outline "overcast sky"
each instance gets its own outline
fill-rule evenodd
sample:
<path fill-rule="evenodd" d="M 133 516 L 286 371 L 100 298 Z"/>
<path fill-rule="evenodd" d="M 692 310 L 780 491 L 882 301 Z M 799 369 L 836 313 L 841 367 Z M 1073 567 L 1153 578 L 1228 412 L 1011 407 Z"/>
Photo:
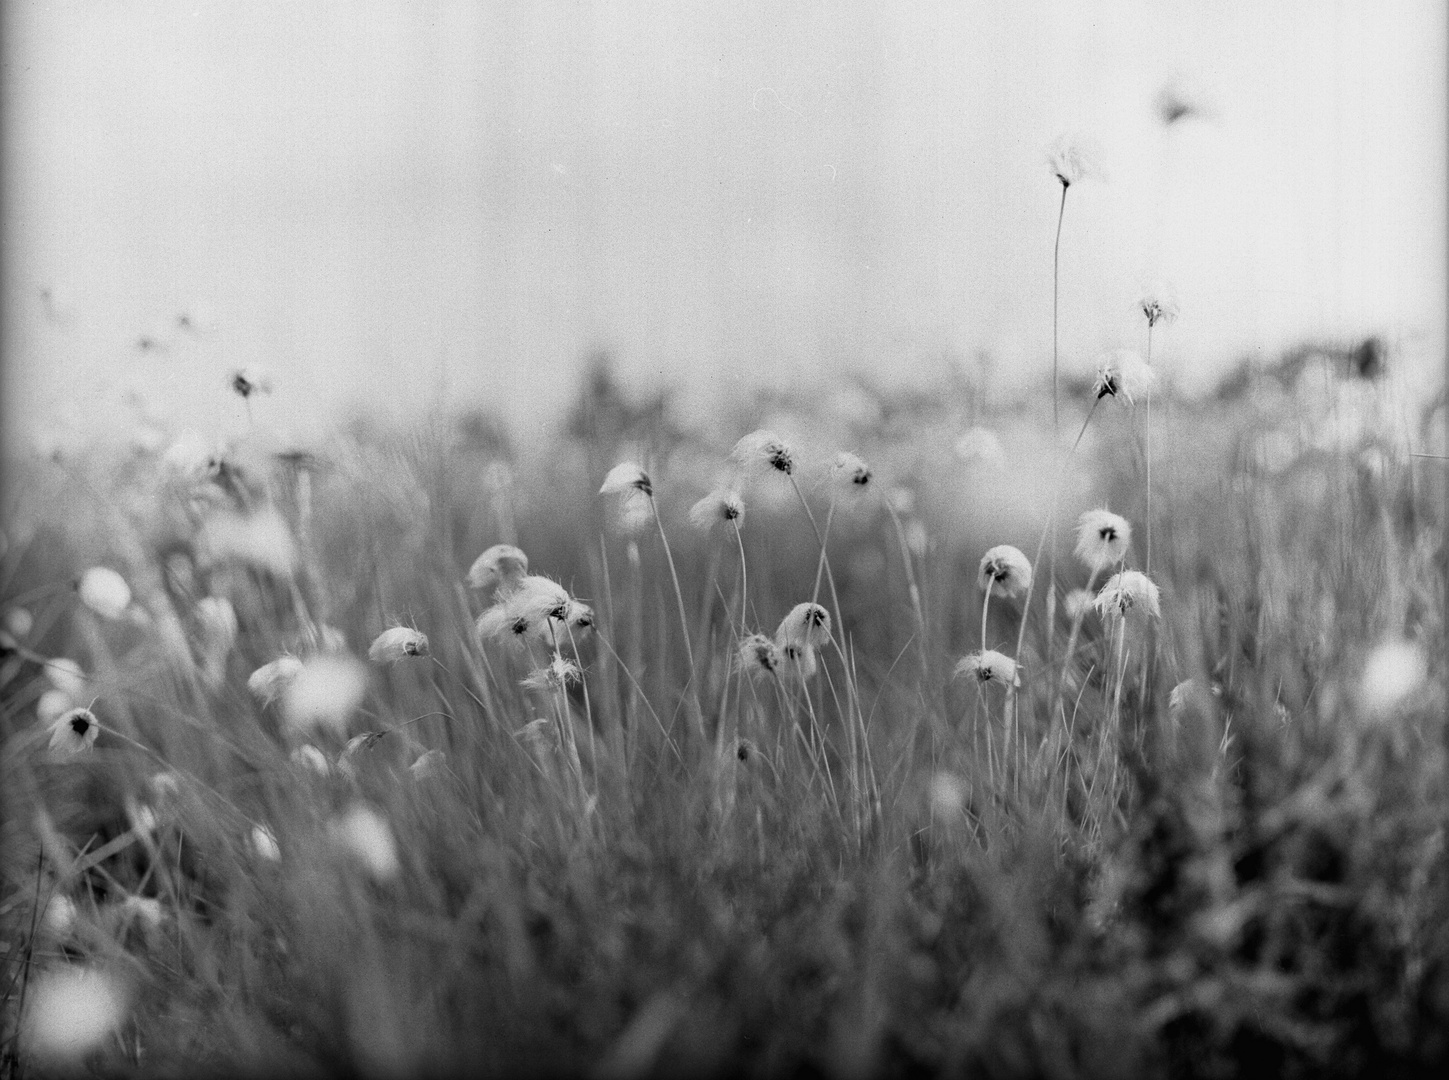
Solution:
<path fill-rule="evenodd" d="M 1308 337 L 1387 333 L 1409 355 L 1441 357 L 1445 338 L 1445 12 L 1441 1 L 1059 2 L 403 3 L 9 2 L 5 3 L 5 422 L 11 440 L 38 425 L 112 423 L 132 390 L 198 429 L 242 431 L 246 417 L 224 386 L 229 368 L 259 362 L 274 371 L 277 391 L 257 411 L 285 427 L 314 423 L 353 401 L 405 413 L 441 399 L 497 407 L 518 423 L 566 396 L 583 353 L 608 347 L 634 386 L 677 385 L 695 410 L 745 380 L 808 381 L 847 365 L 888 378 L 929 379 L 948 358 L 990 351 L 1006 381 L 1036 379 L 1050 362 L 1051 243 L 1060 189 L 1044 165 L 1044 148 L 1063 130 L 1095 138 L 1107 176 L 1071 188 L 1063 236 L 1062 343 L 1067 364 L 1087 366 L 1106 348 L 1142 345 L 1132 303 L 1143 280 L 1164 275 L 1176 283 L 1184 316 L 1162 339 L 1163 360 L 1198 384 L 1235 357 Z M 1188 91 L 1205 113 L 1165 128 L 1153 102 L 1168 81 Z M 175 327 L 184 311 L 207 330 L 193 335 Z"/>

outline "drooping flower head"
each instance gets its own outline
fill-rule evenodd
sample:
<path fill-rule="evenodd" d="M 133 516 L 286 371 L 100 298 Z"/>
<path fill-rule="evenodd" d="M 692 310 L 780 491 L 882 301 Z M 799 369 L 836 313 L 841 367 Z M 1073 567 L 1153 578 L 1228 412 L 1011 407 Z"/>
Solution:
<path fill-rule="evenodd" d="M 567 639 L 570 617 L 592 621 L 590 613 L 581 612 L 565 589 L 552 579 L 539 575 L 530 575 L 520 579 L 517 587 L 498 603 L 483 612 L 477 621 L 476 628 L 480 637 L 521 644 L 532 640 L 552 646 L 557 642 Z"/>
<path fill-rule="evenodd" d="M 295 656 L 284 655 L 256 669 L 249 677 L 247 681 L 248 690 L 264 705 L 269 705 L 279 697 L 287 685 L 303 668 L 302 661 Z"/>
<path fill-rule="evenodd" d="M 1105 509 L 1094 509 L 1083 513 L 1078 519 L 1075 555 L 1095 574 L 1121 562 L 1130 546 L 1132 529 L 1126 519 Z"/>
<path fill-rule="evenodd" d="M 1179 313 L 1179 302 L 1171 285 L 1164 281 L 1155 281 L 1144 289 L 1138 303 L 1151 328 L 1159 324 L 1167 325 L 1175 320 Z"/>
<path fill-rule="evenodd" d="M 521 683 L 525 688 L 544 691 L 565 689 L 570 683 L 577 683 L 581 677 L 581 671 L 577 663 L 556 651 L 547 665 L 531 672 Z"/>
<path fill-rule="evenodd" d="M 252 365 L 233 371 L 230 377 L 230 387 L 245 400 L 254 394 L 272 392 L 272 381 L 270 373 L 261 365 Z"/>
<path fill-rule="evenodd" d="M 1113 575 L 1099 591 L 1093 605 L 1102 617 L 1126 618 L 1130 612 L 1138 612 L 1150 617 L 1160 617 L 1160 589 L 1142 571 L 1128 570 Z"/>
<path fill-rule="evenodd" d="M 430 749 L 421 754 L 409 767 L 409 771 L 415 780 L 420 781 L 429 779 L 441 774 L 446 767 L 446 756 L 442 750 L 436 749 Z"/>
<path fill-rule="evenodd" d="M 778 472 L 787 476 L 793 473 L 795 466 L 793 453 L 789 445 L 774 432 L 762 429 L 747 434 L 738 441 L 729 456 L 747 472 Z"/>
<path fill-rule="evenodd" d="M 426 657 L 429 653 L 429 645 L 427 636 L 416 629 L 404 626 L 394 626 L 382 632 L 371 644 L 368 654 L 370 661 L 377 663 L 393 663 L 409 657 Z"/>
<path fill-rule="evenodd" d="M 831 616 L 823 606 L 815 603 L 806 602 L 795 605 L 779 624 L 775 640 L 781 651 L 787 645 L 805 646 L 813 649 L 822 647 L 831 640 Z"/>
<path fill-rule="evenodd" d="M 614 466 L 607 475 L 599 491 L 600 495 L 627 494 L 635 491 L 649 497 L 653 493 L 653 486 L 650 477 L 640 466 L 633 462 L 627 461 Z"/>
<path fill-rule="evenodd" d="M 64 712 L 52 722 L 49 750 L 65 755 L 74 755 L 90 750 L 98 738 L 100 727 L 95 715 L 88 708 L 78 707 Z"/>
<path fill-rule="evenodd" d="M 846 499 L 857 499 L 866 494 L 872 481 L 872 472 L 869 466 L 858 456 L 847 451 L 838 452 L 832 462 L 829 477 L 831 489 L 836 496 Z"/>
<path fill-rule="evenodd" d="M 495 544 L 480 554 L 470 567 L 467 576 L 467 584 L 476 590 L 485 591 L 496 588 L 500 597 L 512 591 L 528 573 L 528 557 L 522 550 L 512 545 L 504 544 Z"/>
<path fill-rule="evenodd" d="M 754 633 L 745 638 L 741 643 L 738 650 L 738 664 L 741 671 L 754 678 L 772 677 L 777 673 L 780 663 L 780 656 L 775 642 L 764 634 Z"/>
<path fill-rule="evenodd" d="M 808 681 L 816 674 L 818 667 L 815 648 L 803 643 L 777 641 L 778 659 L 777 673 L 782 682 L 789 684 L 802 684 Z"/>
<path fill-rule="evenodd" d="M 954 677 L 972 676 L 981 684 L 996 683 L 1006 686 L 1020 685 L 1017 664 L 1011 657 L 994 650 L 982 650 L 968 655 L 959 661 L 954 670 Z"/>
<path fill-rule="evenodd" d="M 97 566 L 86 570 L 77 584 L 78 594 L 82 602 L 93 611 L 105 618 L 115 620 L 122 618 L 131 602 L 132 594 L 127 582 L 119 573 L 109 567 Z"/>
<path fill-rule="evenodd" d="M 1108 396 L 1122 397 L 1130 404 L 1135 404 L 1135 398 L 1149 390 L 1155 381 L 1155 372 L 1138 354 L 1130 350 L 1118 350 L 1099 361 L 1093 392 L 1097 399 Z"/>
<path fill-rule="evenodd" d="M 1047 154 L 1048 163 L 1052 173 L 1065 188 L 1084 179 L 1101 174 L 1095 149 L 1088 140 L 1074 134 L 1062 134 L 1052 143 Z"/>
<path fill-rule="evenodd" d="M 1032 580 L 1032 567 L 1024 553 L 1012 545 L 999 545 L 990 549 L 983 555 L 978 572 L 978 585 L 984 590 L 988 590 L 995 596 L 1012 598 L 1024 595 L 1029 590 Z"/>
<path fill-rule="evenodd" d="M 745 507 L 741 495 L 733 489 L 719 488 L 711 492 L 696 502 L 691 508 L 688 515 L 691 522 L 695 527 L 706 530 L 718 523 L 732 523 L 736 528 L 742 523 Z"/>

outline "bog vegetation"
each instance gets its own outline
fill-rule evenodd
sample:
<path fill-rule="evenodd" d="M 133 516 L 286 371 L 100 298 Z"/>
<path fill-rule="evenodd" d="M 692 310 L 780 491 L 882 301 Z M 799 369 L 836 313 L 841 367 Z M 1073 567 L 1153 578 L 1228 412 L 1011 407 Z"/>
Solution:
<path fill-rule="evenodd" d="M 683 1074 L 1229 1075 L 1250 1059 L 1295 1075 L 1428 1066 L 1449 1054 L 1449 884 L 1445 871 L 1444 486 L 1435 412 L 1355 354 L 1311 350 L 1191 402 L 1170 389 L 1171 298 L 1159 291 L 1123 318 L 1123 336 L 1150 351 L 1106 358 L 1091 382 L 1065 376 L 1021 402 L 991 392 L 986 373 L 916 396 L 851 387 L 811 401 L 778 396 L 728 403 L 708 429 L 682 430 L 665 401 L 630 404 L 598 365 L 559 430 L 519 450 L 486 416 L 440 417 L 405 431 L 360 424 L 304 449 L 268 437 L 265 372 L 238 372 L 230 385 L 251 412 L 252 435 L 222 448 L 167 430 L 137 442 L 17 464 L 8 474 L 3 561 L 3 1039 L 7 1076 L 61 1071 L 653 1076 Z"/>

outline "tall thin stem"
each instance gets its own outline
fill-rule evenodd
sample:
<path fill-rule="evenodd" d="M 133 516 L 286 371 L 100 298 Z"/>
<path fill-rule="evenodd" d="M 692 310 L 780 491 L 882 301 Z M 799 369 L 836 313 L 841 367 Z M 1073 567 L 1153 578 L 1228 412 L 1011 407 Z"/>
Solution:
<path fill-rule="evenodd" d="M 651 514 L 656 524 L 666 556 L 673 584 L 682 634 L 690 671 L 690 687 L 695 706 L 697 724 L 702 734 L 704 721 L 702 710 L 699 702 L 695 663 L 693 656 L 687 615 L 681 588 L 671 550 L 657 510 L 657 505 L 652 491 L 646 493 L 650 503 Z"/>
<path fill-rule="evenodd" d="M 1144 437 L 1145 441 L 1146 476 L 1146 543 L 1144 572 L 1150 575 L 1151 571 L 1152 545 L 1152 528 L 1153 522 L 1152 507 L 1152 384 L 1149 380 L 1146 393 L 1146 425 Z M 1152 351 L 1152 334 L 1154 321 L 1149 315 L 1148 322 L 1146 363 L 1151 371 Z"/>
<path fill-rule="evenodd" d="M 1069 185 L 1063 182 L 1054 247 L 1053 264 L 1053 424 L 1054 446 L 1059 436 L 1059 363 L 1058 340 L 1059 308 L 1059 255 L 1066 196 Z"/>

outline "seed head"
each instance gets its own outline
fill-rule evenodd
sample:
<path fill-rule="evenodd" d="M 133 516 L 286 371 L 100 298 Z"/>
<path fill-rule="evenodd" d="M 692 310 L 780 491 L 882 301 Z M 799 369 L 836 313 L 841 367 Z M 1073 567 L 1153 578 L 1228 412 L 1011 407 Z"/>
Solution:
<path fill-rule="evenodd" d="M 653 486 L 648 474 L 639 466 L 633 462 L 623 462 L 613 467 L 607 475 L 599 491 L 601 495 L 623 494 L 633 491 L 648 496 L 653 495 Z"/>
<path fill-rule="evenodd" d="M 1100 590 L 1094 602 L 1094 607 L 1102 617 L 1126 618 L 1130 612 L 1139 612 L 1150 617 L 1160 617 L 1160 589 L 1142 571 L 1128 570 L 1113 575 Z"/>
<path fill-rule="evenodd" d="M 775 471 L 787 475 L 793 474 L 795 466 L 793 454 L 788 444 L 773 432 L 761 429 L 746 435 L 737 442 L 729 456 L 746 471 Z"/>
<path fill-rule="evenodd" d="M 792 684 L 802 684 L 808 681 L 816 674 L 818 667 L 815 649 L 808 644 L 791 642 L 782 643 L 777 640 L 776 644 L 778 652 L 779 662 L 777 670 L 781 681 Z"/>
<path fill-rule="evenodd" d="M 978 585 L 984 590 L 989 590 L 993 595 L 1008 598 L 1023 596 L 1029 590 L 1032 580 L 1032 567 L 1024 553 L 1012 545 L 999 545 L 990 549 L 983 555 L 978 572 Z"/>
<path fill-rule="evenodd" d="M 1171 285 L 1163 281 L 1158 281 L 1149 285 L 1143 292 L 1139 300 L 1139 306 L 1151 327 L 1161 324 L 1169 324 L 1176 319 L 1179 313 L 1179 303 Z"/>
<path fill-rule="evenodd" d="M 470 587 L 482 591 L 496 588 L 500 597 L 513 590 L 526 575 L 528 568 L 528 556 L 519 548 L 506 544 L 496 544 L 485 550 L 472 564 L 467 575 L 467 582 Z"/>
<path fill-rule="evenodd" d="M 689 511 L 689 519 L 694 526 L 702 530 L 707 530 L 719 523 L 732 523 L 737 528 L 742 522 L 745 510 L 744 502 L 740 494 L 732 489 L 719 488 L 709 493 L 694 504 Z"/>
<path fill-rule="evenodd" d="M 1421 648 L 1410 641 L 1400 639 L 1387 641 L 1378 646 L 1369 654 L 1359 681 L 1358 702 L 1366 715 L 1376 718 L 1385 716 L 1417 690 L 1427 679 L 1427 660 Z"/>
<path fill-rule="evenodd" d="M 1103 357 L 1099 362 L 1093 392 L 1097 399 L 1107 396 L 1121 396 L 1130 404 L 1135 404 L 1136 397 L 1147 392 L 1155 382 L 1156 373 L 1138 354 L 1129 350 L 1119 350 L 1109 356 Z"/>
<path fill-rule="evenodd" d="M 373 809 L 360 804 L 355 804 L 329 825 L 334 843 L 346 854 L 357 862 L 370 876 L 379 881 L 387 881 L 396 877 L 401 869 L 395 837 L 387 819 Z"/>
<path fill-rule="evenodd" d="M 270 393 L 272 389 L 272 381 L 270 373 L 261 365 L 251 365 L 234 371 L 229 378 L 232 390 L 244 399 L 258 393 Z"/>
<path fill-rule="evenodd" d="M 52 722 L 49 749 L 53 752 L 68 756 L 91 750 L 97 740 L 100 729 L 97 719 L 89 709 L 78 707 L 64 712 Z"/>
<path fill-rule="evenodd" d="M 738 665 L 740 670 L 753 678 L 761 678 L 773 676 L 778 672 L 780 661 L 779 652 L 773 640 L 763 634 L 755 633 L 744 639 L 738 648 Z"/>
<path fill-rule="evenodd" d="M 1071 134 L 1063 134 L 1054 141 L 1047 153 L 1048 163 L 1052 173 L 1065 188 L 1084 179 L 1101 175 L 1101 170 L 1097 163 L 1095 149 L 1085 138 Z"/>
<path fill-rule="evenodd" d="M 1068 592 L 1064 599 L 1064 609 L 1069 619 L 1074 620 L 1083 619 L 1092 608 L 1094 596 L 1090 591 L 1084 588 L 1076 588 Z"/>
<path fill-rule="evenodd" d="M 303 668 L 302 661 L 294 656 L 284 655 L 256 669 L 249 677 L 247 682 L 248 690 L 265 706 L 276 700 L 286 686 Z"/>
<path fill-rule="evenodd" d="M 831 640 L 831 618 L 829 612 L 819 604 L 806 602 L 798 604 L 787 614 L 779 625 L 775 639 L 777 646 L 782 649 L 787 645 L 804 646 L 813 649 L 822 647 Z"/>
<path fill-rule="evenodd" d="M 283 716 L 289 728 L 295 733 L 307 733 L 319 728 L 341 733 L 345 730 L 352 714 L 361 704 L 367 690 L 367 670 L 359 661 L 343 653 L 327 653 L 313 656 L 304 661 L 302 669 L 286 684 L 281 694 Z"/>
<path fill-rule="evenodd" d="M 983 650 L 971 653 L 958 662 L 954 670 L 954 677 L 972 676 L 980 683 L 998 683 L 1005 686 L 1019 686 L 1018 666 L 1013 659 L 995 650 Z"/>
<path fill-rule="evenodd" d="M 1079 518 L 1077 528 L 1076 556 L 1094 573 L 1101 572 L 1109 567 L 1121 563 L 1131 543 L 1131 528 L 1126 519 L 1105 509 L 1086 510 Z"/>
<path fill-rule="evenodd" d="M 537 690 L 558 690 L 566 688 L 569 684 L 578 682 L 582 675 L 578 664 L 555 651 L 549 664 L 530 673 L 521 683 L 525 688 Z"/>
<path fill-rule="evenodd" d="M 102 566 L 89 568 L 80 578 L 77 589 L 81 601 L 90 609 L 105 618 L 115 620 L 122 618 L 131 602 L 132 596 L 130 588 L 124 578 L 115 570 Z"/>
<path fill-rule="evenodd" d="M 842 450 L 835 457 L 832 463 L 830 473 L 830 483 L 833 490 L 838 496 L 847 499 L 856 499 L 866 494 L 871 484 L 872 472 L 869 466 L 855 454 Z"/>
<path fill-rule="evenodd" d="M 373 641 L 369 649 L 368 658 L 375 663 L 393 663 L 409 657 L 424 657 L 429 655 L 429 645 L 427 636 L 414 628 L 402 626 L 395 626 L 386 630 Z"/>

